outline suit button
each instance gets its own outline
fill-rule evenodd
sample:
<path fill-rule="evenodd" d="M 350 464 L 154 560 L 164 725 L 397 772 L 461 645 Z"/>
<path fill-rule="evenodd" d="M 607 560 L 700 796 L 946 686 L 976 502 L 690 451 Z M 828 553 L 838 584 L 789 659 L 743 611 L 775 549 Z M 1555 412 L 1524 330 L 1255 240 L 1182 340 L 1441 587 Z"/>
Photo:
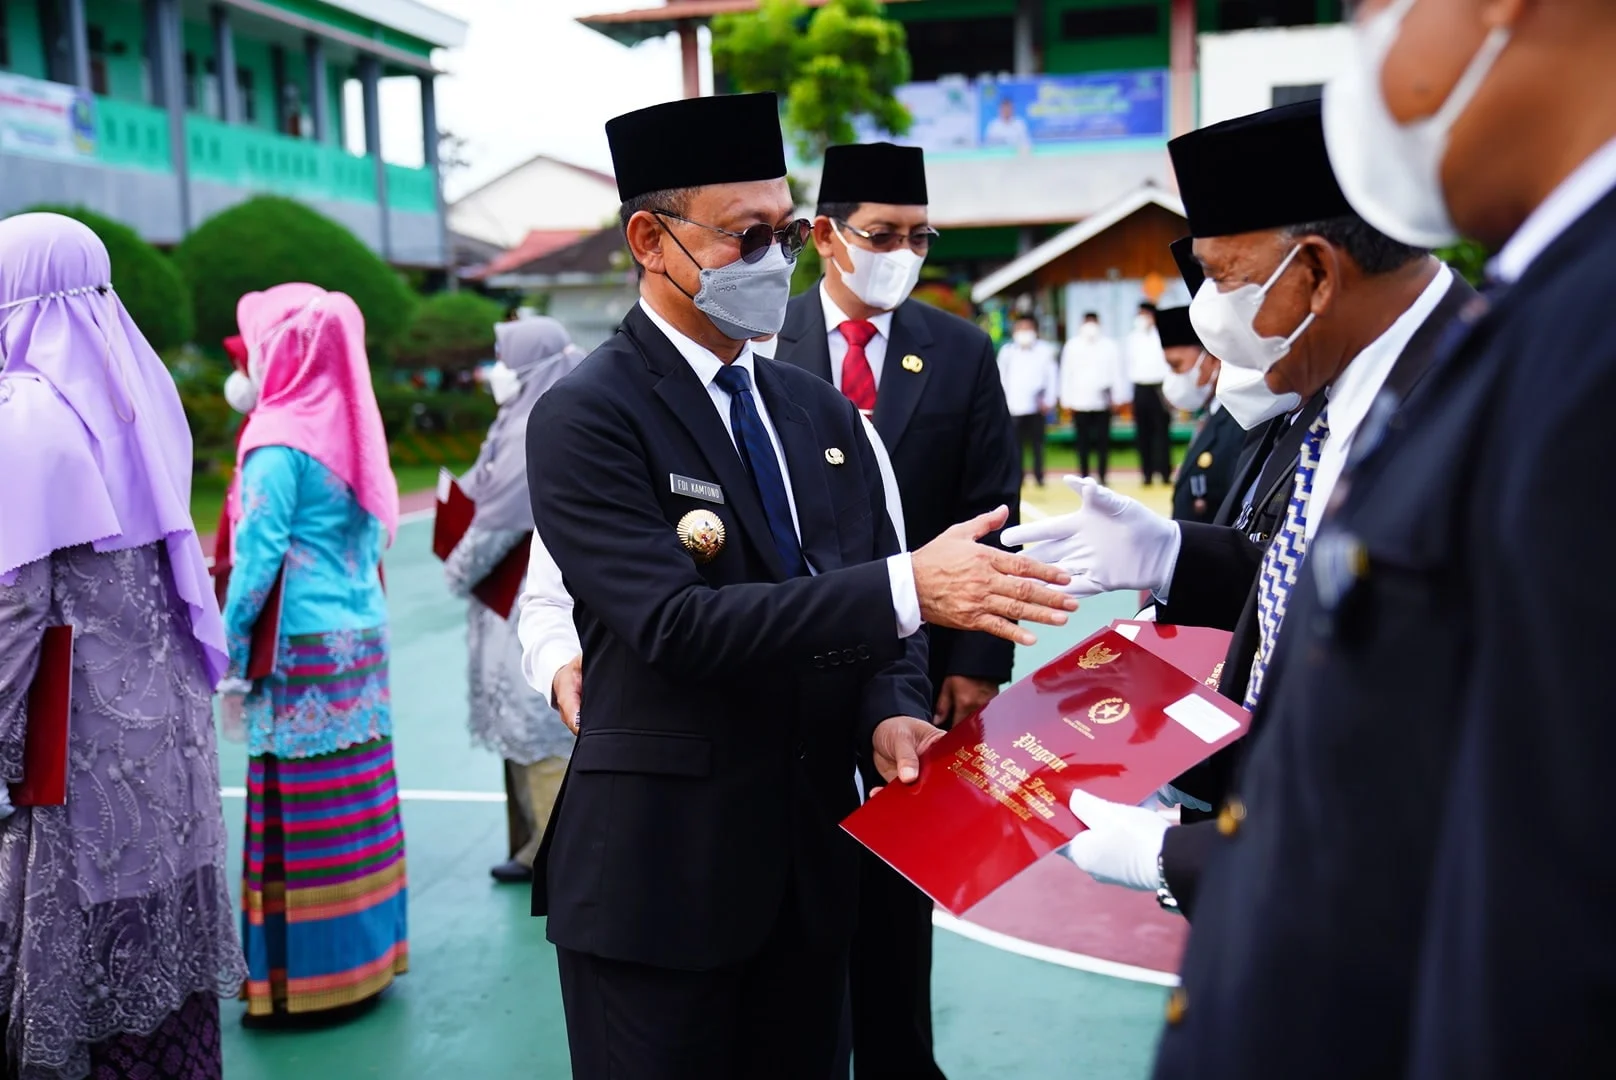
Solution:
<path fill-rule="evenodd" d="M 845 662 L 849 664 L 853 664 L 859 659 L 857 654 L 854 649 L 849 648 L 844 650 L 842 655 Z"/>
<path fill-rule="evenodd" d="M 871 659 L 871 652 L 868 646 L 864 645 L 860 645 L 857 649 L 857 654 L 860 660 L 867 661 Z"/>
<path fill-rule="evenodd" d="M 1217 819 L 1217 827 L 1220 834 L 1226 837 L 1232 837 L 1237 833 L 1246 816 L 1246 807 L 1238 797 L 1231 797 L 1222 808 Z"/>
<path fill-rule="evenodd" d="M 1187 1012 L 1187 995 L 1183 989 L 1181 987 L 1173 989 L 1166 1004 L 1165 1011 L 1166 1023 L 1170 1026 L 1176 1026 L 1182 1022 Z"/>
<path fill-rule="evenodd" d="M 804 743 L 800 742 L 796 746 L 796 755 L 799 760 L 806 760 L 807 756 L 806 747 Z"/>
<path fill-rule="evenodd" d="M 814 667 L 817 669 L 824 669 L 826 666 L 826 658 L 822 655 L 815 655 L 812 662 Z"/>

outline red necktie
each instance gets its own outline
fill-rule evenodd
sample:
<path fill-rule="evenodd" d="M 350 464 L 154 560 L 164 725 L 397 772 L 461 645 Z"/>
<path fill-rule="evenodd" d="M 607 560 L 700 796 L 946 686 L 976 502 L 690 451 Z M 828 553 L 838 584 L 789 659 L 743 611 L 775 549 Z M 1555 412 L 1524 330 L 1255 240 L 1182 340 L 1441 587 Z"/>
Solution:
<path fill-rule="evenodd" d="M 840 324 L 838 329 L 847 344 L 847 350 L 842 363 L 841 388 L 844 395 L 859 409 L 867 413 L 873 412 L 876 404 L 877 387 L 866 352 L 866 346 L 878 333 L 871 321 L 851 320 Z"/>

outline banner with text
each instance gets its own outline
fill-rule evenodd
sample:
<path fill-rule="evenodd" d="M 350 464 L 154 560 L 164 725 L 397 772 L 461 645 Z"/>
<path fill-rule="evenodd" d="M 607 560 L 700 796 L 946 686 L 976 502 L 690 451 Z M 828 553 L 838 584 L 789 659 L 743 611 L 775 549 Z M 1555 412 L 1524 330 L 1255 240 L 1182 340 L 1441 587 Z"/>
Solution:
<path fill-rule="evenodd" d="M 0 72 L 0 151 L 76 160 L 94 156 L 96 149 L 96 128 L 93 96 L 74 87 Z"/>

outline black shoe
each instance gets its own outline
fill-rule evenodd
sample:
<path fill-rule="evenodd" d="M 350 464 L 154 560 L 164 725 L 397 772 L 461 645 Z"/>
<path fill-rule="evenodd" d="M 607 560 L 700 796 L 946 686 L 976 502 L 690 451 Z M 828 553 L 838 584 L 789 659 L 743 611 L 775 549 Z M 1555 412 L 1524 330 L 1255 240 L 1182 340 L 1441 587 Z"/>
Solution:
<path fill-rule="evenodd" d="M 495 866 L 490 871 L 491 875 L 497 882 L 505 884 L 528 883 L 532 882 L 533 874 L 531 868 L 514 859 Z"/>

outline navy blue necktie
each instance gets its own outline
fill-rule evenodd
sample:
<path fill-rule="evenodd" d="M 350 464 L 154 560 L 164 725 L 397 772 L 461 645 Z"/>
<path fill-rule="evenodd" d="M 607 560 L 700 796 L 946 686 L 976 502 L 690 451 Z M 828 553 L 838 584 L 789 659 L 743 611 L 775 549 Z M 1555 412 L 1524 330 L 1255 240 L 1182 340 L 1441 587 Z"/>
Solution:
<path fill-rule="evenodd" d="M 763 506 L 772 537 L 788 576 L 802 576 L 808 572 L 793 521 L 788 495 L 772 442 L 758 409 L 747 369 L 727 364 L 715 377 L 716 384 L 731 396 L 730 414 L 732 431 L 739 454 L 753 480 Z"/>

